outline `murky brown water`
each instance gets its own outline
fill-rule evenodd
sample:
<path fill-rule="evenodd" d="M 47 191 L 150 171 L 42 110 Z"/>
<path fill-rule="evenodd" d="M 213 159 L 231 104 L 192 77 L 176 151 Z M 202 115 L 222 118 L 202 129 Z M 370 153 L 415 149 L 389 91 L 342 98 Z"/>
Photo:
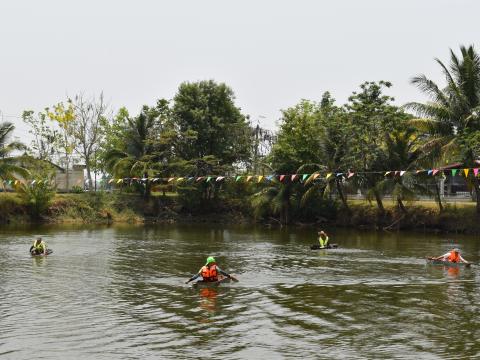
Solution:
<path fill-rule="evenodd" d="M 480 358 L 480 270 L 475 266 L 470 269 L 427 266 L 422 257 L 445 253 L 452 245 L 452 235 L 396 234 L 332 230 L 330 238 L 342 247 L 335 250 L 311 251 L 308 246 L 315 241 L 315 230 L 274 230 L 228 227 L 214 229 L 190 226 L 145 227 L 119 226 L 83 228 L 49 227 L 30 229 L 3 228 L 0 232 L 0 341 L 0 357 L 8 359 L 175 359 L 179 358 L 254 359 L 324 358 L 353 359 L 391 358 L 408 359 L 450 359 Z M 240 282 L 213 288 L 194 289 L 183 282 L 200 268 L 208 255 L 214 255 L 224 270 L 237 274 Z M 479 262 L 480 243 L 475 237 L 455 237 L 464 257 L 474 262 Z M 47 258 L 31 258 L 27 251 L 35 234 L 41 234 L 55 253 Z"/>

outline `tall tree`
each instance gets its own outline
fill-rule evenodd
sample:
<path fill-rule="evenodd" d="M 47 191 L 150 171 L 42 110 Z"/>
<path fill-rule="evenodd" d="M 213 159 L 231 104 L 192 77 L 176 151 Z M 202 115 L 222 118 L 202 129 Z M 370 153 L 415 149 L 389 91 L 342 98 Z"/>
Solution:
<path fill-rule="evenodd" d="M 76 140 L 73 135 L 73 131 L 75 116 L 73 105 L 69 102 L 66 106 L 63 102 L 53 106 L 53 109 L 45 108 L 46 115 L 57 124 L 60 130 L 59 143 L 63 157 L 62 162 L 66 170 L 66 190 L 69 191 L 69 173 L 70 165 L 72 165 L 72 155 L 76 145 Z"/>
<path fill-rule="evenodd" d="M 103 93 L 98 97 L 86 98 L 83 94 L 79 94 L 69 101 L 73 109 L 75 119 L 72 123 L 72 134 L 76 141 L 75 150 L 80 156 L 84 160 L 86 168 L 89 188 L 92 189 L 93 184 L 92 179 L 92 167 L 95 172 L 97 171 L 96 162 L 96 154 L 103 135 L 102 128 L 103 119 L 107 116 L 107 106 L 104 101 Z"/>
<path fill-rule="evenodd" d="M 250 156 L 252 134 L 245 117 L 235 103 L 234 93 L 227 85 L 210 80 L 191 83 L 182 83 L 173 101 L 172 116 L 173 123 L 179 135 L 175 147 L 177 155 L 185 160 L 200 159 L 206 156 L 214 156 L 222 164 L 229 164 L 249 160 Z"/>
<path fill-rule="evenodd" d="M 400 127 L 404 116 L 403 112 L 397 107 L 392 104 L 394 98 L 383 94 L 383 89 L 392 87 L 391 82 L 381 81 L 377 82 L 365 82 L 360 86 L 361 91 L 352 93 L 346 106 L 350 122 L 350 128 L 349 151 L 347 156 L 348 162 L 360 173 L 356 178 L 361 186 L 365 186 L 368 190 L 367 194 L 375 199 L 380 213 L 385 213 L 382 199 L 385 186 L 383 173 L 387 159 L 387 155 L 385 151 L 385 135 Z"/>
<path fill-rule="evenodd" d="M 36 115 L 32 110 L 23 111 L 22 118 L 25 123 L 30 126 L 29 133 L 34 137 L 31 143 L 31 147 L 35 154 L 34 155 L 37 159 L 46 160 L 53 162 L 57 154 L 60 140 L 59 136 L 60 136 L 59 132 L 50 126 L 47 121 L 48 117 L 45 112 L 40 112 Z"/>
<path fill-rule="evenodd" d="M 426 103 L 412 102 L 405 105 L 413 110 L 422 118 L 413 121 L 417 128 L 427 136 L 427 140 L 423 148 L 426 154 L 436 154 L 439 163 L 448 163 L 454 161 L 461 161 L 465 167 L 478 167 L 476 162 L 479 158 L 479 138 L 478 133 L 480 129 L 480 56 L 472 46 L 467 47 L 461 46 L 459 57 L 450 49 L 450 62 L 448 66 L 437 58 L 436 61 L 440 67 L 445 78 L 446 86 L 442 88 L 425 75 L 420 75 L 413 78 L 411 82 L 431 99 Z M 476 176 L 472 175 L 469 179 L 475 192 L 477 213 L 480 214 L 480 192 L 479 181 Z"/>
<path fill-rule="evenodd" d="M 116 117 L 114 122 L 111 126 L 107 126 L 106 140 L 111 142 L 108 149 L 102 156 L 105 160 L 106 168 L 112 175 L 120 177 L 136 177 L 147 178 L 158 173 L 166 163 L 167 158 L 171 152 L 171 146 L 164 131 L 165 124 L 167 120 L 168 104 L 167 100 L 159 100 L 155 107 L 144 106 L 138 116 L 132 118 L 125 109 L 121 109 Z M 142 188 L 145 199 L 149 199 L 151 186 L 150 182 L 146 180 Z"/>

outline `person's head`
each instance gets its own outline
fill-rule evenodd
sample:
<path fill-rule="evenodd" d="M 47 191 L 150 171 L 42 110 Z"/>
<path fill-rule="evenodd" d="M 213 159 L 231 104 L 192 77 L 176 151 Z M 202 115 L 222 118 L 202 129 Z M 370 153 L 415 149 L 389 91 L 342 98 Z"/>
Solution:
<path fill-rule="evenodd" d="M 455 253 L 459 253 L 460 252 L 458 248 L 454 248 L 453 251 Z"/>
<path fill-rule="evenodd" d="M 325 237 L 326 235 L 326 233 L 322 230 L 323 231 L 319 231 L 318 234 L 320 236 Z"/>
<path fill-rule="evenodd" d="M 42 239 L 41 237 L 37 237 L 36 242 L 39 243 L 43 240 Z"/>
<path fill-rule="evenodd" d="M 216 263 L 215 258 L 213 256 L 209 256 L 206 261 L 206 266 L 210 266 Z"/>

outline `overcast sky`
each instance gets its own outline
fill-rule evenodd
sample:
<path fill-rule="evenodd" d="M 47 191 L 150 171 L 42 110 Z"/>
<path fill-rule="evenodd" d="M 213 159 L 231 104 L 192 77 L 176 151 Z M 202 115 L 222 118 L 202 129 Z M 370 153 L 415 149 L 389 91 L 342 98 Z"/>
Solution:
<path fill-rule="evenodd" d="M 262 126 L 273 129 L 280 116 L 280 110 L 296 104 L 302 98 L 319 100 L 323 92 L 329 90 L 340 104 L 365 80 L 389 80 L 395 85 L 389 92 L 399 104 L 424 98 L 408 81 L 413 76 L 422 72 L 438 82 L 444 83 L 434 57 L 449 61 L 449 47 L 457 51 L 460 44 L 480 46 L 478 21 L 480 1 L 476 0 L 176 0 L 75 0 L 6 0 L 0 2 L 0 108 L 6 120 L 16 122 L 20 134 L 26 130 L 19 117 L 24 109 L 40 110 L 78 92 L 98 95 L 102 90 L 114 110 L 124 105 L 135 115 L 143 104 L 153 105 L 158 98 L 173 98 L 180 82 L 210 79 L 227 83 L 235 92 L 238 106 L 255 121 L 259 119 Z"/>

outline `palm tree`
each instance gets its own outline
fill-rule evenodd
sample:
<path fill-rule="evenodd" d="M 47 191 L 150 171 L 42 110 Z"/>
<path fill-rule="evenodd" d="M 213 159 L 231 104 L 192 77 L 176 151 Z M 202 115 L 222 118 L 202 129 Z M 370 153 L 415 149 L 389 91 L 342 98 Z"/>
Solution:
<path fill-rule="evenodd" d="M 281 225 L 288 225 L 291 219 L 291 210 L 296 198 L 296 194 L 293 190 L 293 184 L 291 183 L 284 184 L 274 178 L 269 185 L 263 188 L 252 196 L 252 204 L 254 211 L 256 217 L 262 216 L 268 214 L 278 215 L 280 219 L 279 221 Z"/>
<path fill-rule="evenodd" d="M 127 129 L 125 129 L 125 142 L 123 148 L 119 149 L 111 149 L 105 156 L 106 168 L 116 177 L 137 177 L 148 178 L 149 172 L 154 162 L 156 162 L 156 157 L 152 150 L 152 146 L 148 143 L 150 130 L 154 125 L 154 118 L 150 117 L 143 111 L 138 117 L 127 119 Z M 143 191 L 145 199 L 148 199 L 150 192 L 150 185 L 147 180 Z"/>
<path fill-rule="evenodd" d="M 26 169 L 18 165 L 18 158 L 10 156 L 13 151 L 18 150 L 25 150 L 25 145 L 20 142 L 15 141 L 9 142 L 11 136 L 14 129 L 14 125 L 8 122 L 0 123 L 0 180 L 15 179 L 19 176 L 26 177 L 30 173 Z"/>
<path fill-rule="evenodd" d="M 475 161 L 478 157 L 477 150 L 478 146 L 477 141 L 473 140 L 476 132 L 480 130 L 480 56 L 471 45 L 467 48 L 463 46 L 460 48 L 461 56 L 460 58 L 450 49 L 450 63 L 448 67 L 441 60 L 435 59 L 441 68 L 447 84 L 442 90 L 437 84 L 423 75 L 416 76 L 412 80 L 412 84 L 416 85 L 420 90 L 430 97 L 431 102 L 423 103 L 413 102 L 405 105 L 409 108 L 414 110 L 423 118 L 413 121 L 417 128 L 428 136 L 423 148 L 426 153 L 437 153 L 441 163 L 447 163 L 453 161 L 460 161 L 467 167 L 476 167 Z M 473 177 L 472 182 L 476 197 L 476 212 L 480 214 L 480 191 L 478 178 Z"/>

